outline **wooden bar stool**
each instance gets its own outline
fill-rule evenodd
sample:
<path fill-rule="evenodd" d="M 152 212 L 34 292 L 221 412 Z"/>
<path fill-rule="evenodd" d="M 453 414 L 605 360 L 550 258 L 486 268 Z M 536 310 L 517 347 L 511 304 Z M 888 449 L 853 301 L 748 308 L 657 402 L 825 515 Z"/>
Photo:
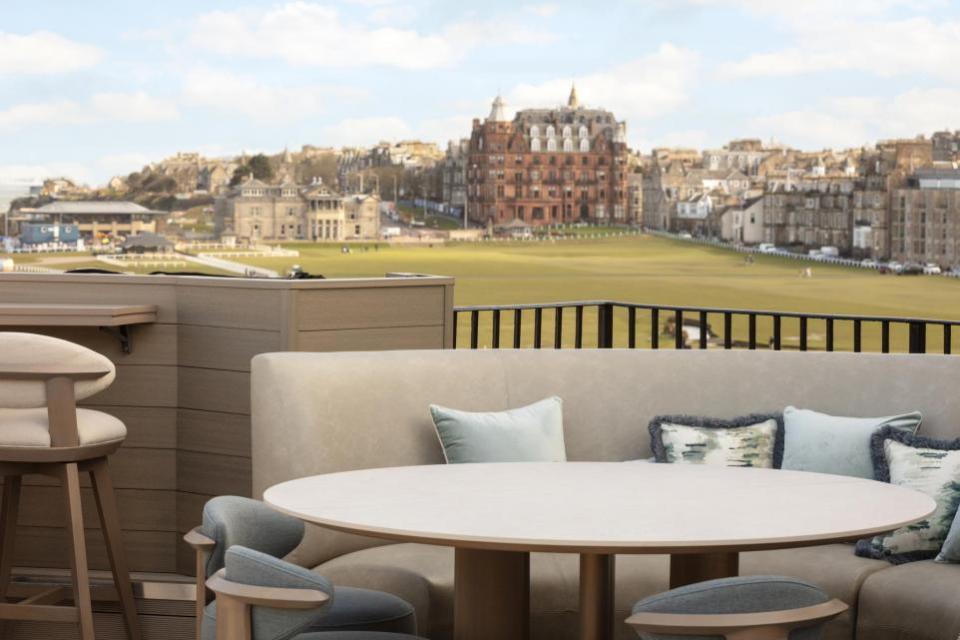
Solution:
<path fill-rule="evenodd" d="M 129 639 L 137 640 L 141 638 L 122 541 L 116 501 L 106 458 L 120 447 L 126 436 L 125 424 L 106 413 L 76 408 L 76 402 L 109 387 L 116 374 L 111 360 L 78 344 L 46 336 L 26 333 L 0 332 L 0 475 L 4 476 L 3 499 L 0 509 L 0 620 L 39 620 L 79 624 L 80 640 L 95 640 L 80 490 L 80 472 L 90 472 L 99 517 Z M 61 480 L 66 514 L 68 548 L 72 567 L 72 606 L 57 604 L 71 598 L 68 589 L 60 587 L 34 594 L 15 604 L 8 601 L 22 479 L 24 474 L 45 474 Z"/>

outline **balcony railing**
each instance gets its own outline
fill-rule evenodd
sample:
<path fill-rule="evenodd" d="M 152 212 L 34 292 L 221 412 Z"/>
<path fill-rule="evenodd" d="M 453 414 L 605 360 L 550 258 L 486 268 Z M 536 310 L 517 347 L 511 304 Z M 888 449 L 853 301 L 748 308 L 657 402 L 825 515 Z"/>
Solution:
<path fill-rule="evenodd" d="M 533 304 L 468 306 L 454 308 L 454 348 L 665 348 L 699 348 L 843 351 L 860 352 L 953 353 L 954 328 L 960 321 L 904 317 L 848 315 L 643 304 L 600 300 Z"/>

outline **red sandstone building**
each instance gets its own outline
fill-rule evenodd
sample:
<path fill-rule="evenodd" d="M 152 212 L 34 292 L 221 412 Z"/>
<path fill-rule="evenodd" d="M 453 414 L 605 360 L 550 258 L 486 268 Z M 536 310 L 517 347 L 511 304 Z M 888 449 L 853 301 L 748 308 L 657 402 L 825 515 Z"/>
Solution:
<path fill-rule="evenodd" d="M 580 107 L 575 88 L 571 92 L 566 106 L 553 109 L 532 109 L 519 111 L 511 122 L 507 119 L 503 100 L 498 96 L 494 101 L 490 116 L 484 122 L 474 119 L 467 163 L 467 205 L 469 219 L 474 222 L 499 226 L 517 219 L 533 226 L 581 221 L 606 224 L 634 222 L 628 219 L 627 194 L 627 152 L 624 122 L 618 122 L 610 111 Z"/>

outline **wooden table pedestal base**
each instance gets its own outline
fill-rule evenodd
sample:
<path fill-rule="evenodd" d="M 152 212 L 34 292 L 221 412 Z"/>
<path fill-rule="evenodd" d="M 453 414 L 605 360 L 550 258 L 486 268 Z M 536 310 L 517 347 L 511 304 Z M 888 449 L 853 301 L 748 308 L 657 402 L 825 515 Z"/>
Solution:
<path fill-rule="evenodd" d="M 675 554 L 671 555 L 670 570 L 670 585 L 671 589 L 707 580 L 739 576 L 739 554 L 735 552 L 731 553 L 720 552 L 718 553 L 703 553 Z"/>
<path fill-rule="evenodd" d="M 457 548 L 455 552 L 454 640 L 528 640 L 530 636 L 529 553 L 523 552 L 481 550 Z"/>

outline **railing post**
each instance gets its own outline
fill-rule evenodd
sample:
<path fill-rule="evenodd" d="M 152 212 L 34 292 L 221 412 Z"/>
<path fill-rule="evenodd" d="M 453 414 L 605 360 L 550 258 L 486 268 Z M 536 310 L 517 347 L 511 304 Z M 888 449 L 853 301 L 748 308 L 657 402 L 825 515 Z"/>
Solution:
<path fill-rule="evenodd" d="M 909 326 L 909 352 L 913 354 L 922 354 L 926 352 L 926 323 L 922 322 L 911 322 Z"/>
<path fill-rule="evenodd" d="M 597 344 L 598 348 L 612 348 L 613 344 L 613 305 L 608 303 L 598 304 L 598 317 Z"/>

